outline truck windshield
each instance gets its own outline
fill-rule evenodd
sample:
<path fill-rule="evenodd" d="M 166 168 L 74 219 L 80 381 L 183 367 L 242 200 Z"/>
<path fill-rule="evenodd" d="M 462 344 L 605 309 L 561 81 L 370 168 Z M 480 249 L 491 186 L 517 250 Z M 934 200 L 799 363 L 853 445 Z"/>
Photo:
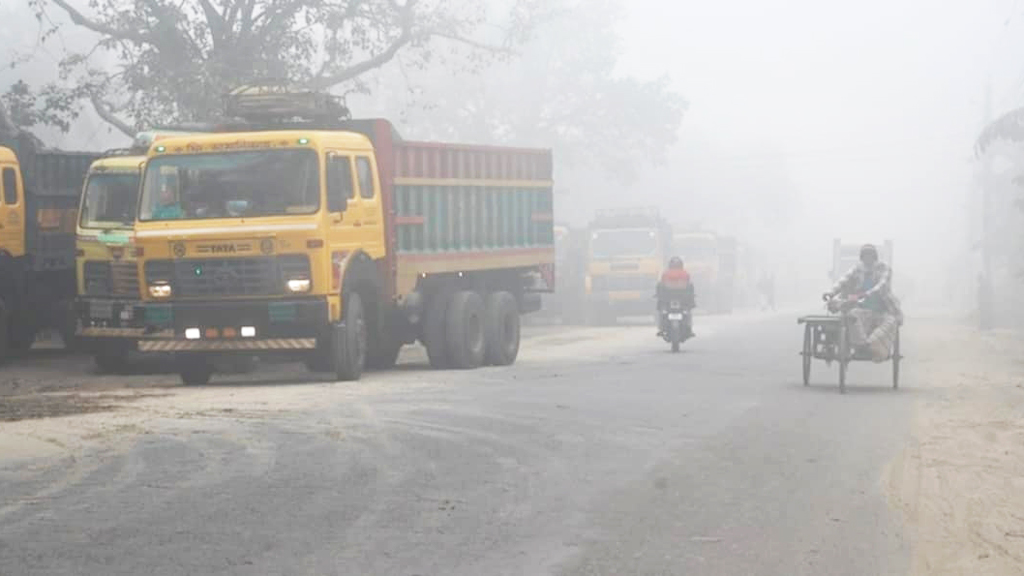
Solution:
<path fill-rule="evenodd" d="M 627 229 L 625 230 L 600 230 L 593 233 L 591 239 L 590 251 L 592 256 L 599 259 L 605 258 L 648 256 L 653 255 L 657 250 L 658 245 L 656 232 L 652 230 L 639 229 Z"/>
<path fill-rule="evenodd" d="M 134 222 L 136 202 L 141 174 L 139 171 L 129 172 L 92 173 L 88 176 L 80 216 L 80 225 L 84 228 L 130 228 Z"/>
<path fill-rule="evenodd" d="M 320 178 L 316 152 L 309 149 L 269 150 L 167 156 L 151 159 L 148 163 L 142 192 L 139 216 L 142 221 L 185 219 L 198 219 L 310 214 L 318 211 L 320 199 Z"/>

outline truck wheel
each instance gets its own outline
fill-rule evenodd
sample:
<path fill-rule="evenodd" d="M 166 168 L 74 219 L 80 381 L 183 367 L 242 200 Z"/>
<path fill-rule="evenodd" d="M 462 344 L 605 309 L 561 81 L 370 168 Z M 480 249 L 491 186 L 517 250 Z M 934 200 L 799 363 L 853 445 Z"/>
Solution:
<path fill-rule="evenodd" d="M 179 366 L 179 375 L 184 385 L 191 386 L 202 386 L 208 384 L 214 372 L 214 367 L 208 358 L 201 356 L 182 356 L 177 359 Z"/>
<path fill-rule="evenodd" d="M 485 351 L 484 324 L 484 307 L 482 298 L 478 293 L 471 291 L 460 291 L 453 296 L 447 311 L 447 342 L 453 366 L 459 369 L 473 369 L 482 365 Z"/>
<path fill-rule="evenodd" d="M 128 361 L 128 348 L 121 346 L 116 346 L 110 345 L 102 349 L 94 355 L 94 362 L 101 374 L 120 374 L 126 372 Z"/>
<path fill-rule="evenodd" d="M 452 298 L 450 293 L 442 291 L 438 293 L 428 302 L 424 320 L 423 335 L 423 341 L 431 367 L 438 369 L 447 369 L 452 366 L 451 357 L 448 349 L 447 326 L 447 314 Z"/>
<path fill-rule="evenodd" d="M 8 322 L 8 345 L 10 350 L 21 352 L 26 351 L 31 348 L 36 339 L 36 329 L 30 326 L 20 325 L 15 322 Z"/>
<path fill-rule="evenodd" d="M 486 340 L 486 359 L 488 364 L 500 366 L 510 365 L 515 362 L 520 344 L 520 319 L 516 302 L 514 296 L 508 292 L 496 292 L 488 296 L 486 306 L 485 336 Z"/>
<path fill-rule="evenodd" d="M 333 330 L 332 345 L 332 371 L 338 381 L 354 381 L 360 378 L 366 362 L 367 343 L 368 337 L 364 310 L 361 297 L 357 292 L 351 292 L 344 298 L 343 327 L 338 326 Z"/>

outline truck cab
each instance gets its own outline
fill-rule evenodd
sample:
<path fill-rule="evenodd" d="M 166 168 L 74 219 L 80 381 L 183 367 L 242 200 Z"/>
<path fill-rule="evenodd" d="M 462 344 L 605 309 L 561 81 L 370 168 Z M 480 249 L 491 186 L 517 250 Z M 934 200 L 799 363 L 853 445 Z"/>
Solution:
<path fill-rule="evenodd" d="M 717 236 L 714 232 L 699 230 L 693 230 L 676 233 L 673 237 L 673 253 L 681 257 L 694 285 L 698 307 L 710 312 L 716 312 L 719 308 L 719 276 L 720 272 L 719 257 L 719 241 Z"/>
<path fill-rule="evenodd" d="M 588 316 L 592 322 L 614 321 L 619 316 L 650 315 L 653 311 L 652 297 L 668 259 L 671 240 L 671 230 L 655 209 L 628 208 L 598 211 L 589 228 L 585 287 Z"/>
<path fill-rule="evenodd" d="M 76 303 L 77 331 L 80 346 L 94 355 L 97 365 L 102 371 L 113 372 L 122 368 L 132 343 L 130 338 L 141 335 L 141 330 L 129 324 L 140 297 L 138 262 L 133 230 L 138 192 L 145 156 L 126 150 L 112 152 L 92 164 L 87 175 L 80 203 L 76 232 L 76 255 L 77 299 Z"/>

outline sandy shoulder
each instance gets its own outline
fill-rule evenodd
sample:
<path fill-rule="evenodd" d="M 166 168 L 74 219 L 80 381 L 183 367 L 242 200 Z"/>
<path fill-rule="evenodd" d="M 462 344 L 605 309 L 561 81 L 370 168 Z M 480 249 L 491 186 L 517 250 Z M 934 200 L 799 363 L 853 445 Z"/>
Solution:
<path fill-rule="evenodd" d="M 886 470 L 883 480 L 891 504 L 903 514 L 913 546 L 912 575 L 997 575 L 1024 574 L 1024 386 L 1024 336 L 1006 331 L 981 332 L 939 321 L 908 322 L 907 339 L 919 343 L 915 350 L 908 350 L 907 374 L 914 392 L 921 395 L 915 409 L 912 440 Z"/>

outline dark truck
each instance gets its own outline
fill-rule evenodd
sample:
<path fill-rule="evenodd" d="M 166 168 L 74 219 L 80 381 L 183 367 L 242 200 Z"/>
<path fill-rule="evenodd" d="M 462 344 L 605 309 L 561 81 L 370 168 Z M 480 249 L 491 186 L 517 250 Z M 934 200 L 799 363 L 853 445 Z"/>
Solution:
<path fill-rule="evenodd" d="M 74 331 L 73 302 L 75 295 L 75 237 L 78 202 L 87 170 L 99 154 L 83 152 L 39 151 L 27 140 L 20 139 L 0 144 L 0 361 L 7 359 L 11 350 L 23 350 L 31 347 L 41 329 L 58 329 L 67 344 L 73 341 Z"/>

